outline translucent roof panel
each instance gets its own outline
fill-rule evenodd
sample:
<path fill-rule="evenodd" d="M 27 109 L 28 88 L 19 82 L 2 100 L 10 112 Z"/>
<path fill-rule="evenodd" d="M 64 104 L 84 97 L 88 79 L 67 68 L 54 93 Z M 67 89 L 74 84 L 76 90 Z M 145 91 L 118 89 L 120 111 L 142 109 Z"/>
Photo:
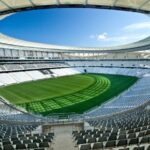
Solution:
<path fill-rule="evenodd" d="M 59 0 L 60 4 L 67 5 L 80 4 L 85 4 L 86 1 L 84 0 L 72 0 L 74 1 L 66 0 Z"/>
<path fill-rule="evenodd" d="M 44 5 L 42 6 L 47 5 L 58 5 L 58 1 L 56 0 L 32 0 L 33 4 L 38 6 L 39 5 Z"/>
<path fill-rule="evenodd" d="M 150 8 L 150 1 L 148 2 L 143 6 L 142 5 L 141 9 L 146 10 L 148 10 L 149 12 Z"/>
<path fill-rule="evenodd" d="M 88 0 L 88 4 L 93 5 L 103 5 L 101 6 L 105 5 L 108 6 L 106 5 L 111 6 L 112 6 L 114 1 L 112 0 Z"/>
<path fill-rule="evenodd" d="M 28 0 L 4 0 L 3 3 L 4 1 L 6 5 L 10 7 L 10 9 L 13 8 L 13 9 L 22 7 L 26 7 L 31 6 L 31 2 Z"/>
<path fill-rule="evenodd" d="M 126 7 L 138 9 L 140 6 L 141 5 L 144 3 L 144 0 L 126 0 L 126 2 L 123 0 L 117 0 L 115 4 L 115 6 L 122 7 Z"/>
<path fill-rule="evenodd" d="M 4 3 L 0 1 L 0 11 L 4 11 L 9 9 L 9 7 Z"/>
<path fill-rule="evenodd" d="M 144 13 L 149 13 L 150 11 L 150 0 L 0 0 L 0 14 L 12 13 L 16 11 L 21 11 L 21 9 L 33 9 L 37 7 L 52 6 L 53 4 L 55 8 L 57 6 L 61 7 L 61 4 L 63 8 L 64 6 L 64 5 L 72 7 L 79 7 L 84 6 L 85 8 L 87 4 L 87 7 L 92 6 L 90 7 L 96 6 L 114 9 L 122 9 L 127 10 L 129 7 L 129 10 L 136 11 L 140 11 Z"/>

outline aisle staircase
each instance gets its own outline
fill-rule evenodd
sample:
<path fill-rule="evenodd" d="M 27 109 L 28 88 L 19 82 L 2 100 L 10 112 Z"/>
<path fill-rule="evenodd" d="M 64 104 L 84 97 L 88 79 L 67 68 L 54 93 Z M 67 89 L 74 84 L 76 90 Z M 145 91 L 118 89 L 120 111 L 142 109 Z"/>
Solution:
<path fill-rule="evenodd" d="M 72 134 L 71 134 L 73 129 L 72 128 L 71 126 L 59 126 L 54 128 L 55 135 L 55 139 L 53 144 L 52 145 L 53 150 L 78 150 L 78 147 L 75 147 L 75 142 L 73 141 Z"/>

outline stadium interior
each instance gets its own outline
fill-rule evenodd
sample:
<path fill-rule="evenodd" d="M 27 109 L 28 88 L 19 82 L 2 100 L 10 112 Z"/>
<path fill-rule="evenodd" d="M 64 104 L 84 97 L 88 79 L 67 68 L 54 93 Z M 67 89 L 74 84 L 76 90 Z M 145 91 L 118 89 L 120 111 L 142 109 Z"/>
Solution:
<path fill-rule="evenodd" d="M 12 150 L 16 149 L 43 150 L 89 150 L 93 149 L 98 150 L 104 149 L 109 150 L 150 150 L 150 36 L 144 39 L 133 43 L 111 47 L 95 48 L 52 45 L 25 41 L 4 35 L 0 34 L 0 130 L 0 150 Z M 22 11 L 49 8 L 74 8 L 79 7 L 84 8 L 109 9 L 138 12 L 146 15 L 150 15 L 150 0 L 54 0 L 0 0 L 0 21 L 8 16 Z M 79 85 L 83 82 L 87 84 Z M 51 89 L 51 93 L 47 92 Z"/>

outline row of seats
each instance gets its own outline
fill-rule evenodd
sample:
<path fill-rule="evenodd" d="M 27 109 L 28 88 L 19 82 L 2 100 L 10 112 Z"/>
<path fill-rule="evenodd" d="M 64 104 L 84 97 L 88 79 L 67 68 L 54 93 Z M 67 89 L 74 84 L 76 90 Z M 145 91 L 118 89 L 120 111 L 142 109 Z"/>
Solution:
<path fill-rule="evenodd" d="M 53 68 L 64 67 L 68 67 L 68 65 L 64 63 L 35 63 L 37 64 L 33 63 L 31 64 L 8 64 L 0 65 L 0 72 L 7 71 L 12 71 L 25 70 L 36 69 L 49 68 Z"/>
<path fill-rule="evenodd" d="M 23 144 L 19 144 L 13 145 L 11 144 L 5 145 L 1 147 L 0 146 L 0 150 L 24 150 L 28 149 L 29 150 L 34 150 L 32 149 L 37 150 L 45 150 L 45 148 L 49 148 L 50 147 L 50 143 L 48 142 L 40 142 L 42 143 L 37 143 Z"/>
<path fill-rule="evenodd" d="M 106 59 L 102 60 L 95 60 L 95 62 L 92 58 L 92 56 L 90 62 L 89 60 L 85 61 L 86 60 L 82 61 L 67 61 L 68 64 L 73 67 L 80 67 L 78 66 L 87 67 L 128 67 L 133 68 L 135 67 L 150 68 L 150 63 L 149 61 L 139 60 L 141 61 L 137 60 L 138 61 L 134 60 L 131 61 L 127 60 L 117 60 L 119 61 L 113 60 L 104 60 Z"/>
<path fill-rule="evenodd" d="M 133 68 L 122 68 L 110 67 L 112 68 L 108 67 L 95 67 L 97 66 L 93 67 L 89 67 L 88 66 L 84 67 L 76 67 L 77 70 L 84 73 L 86 69 L 86 72 L 91 73 L 96 73 L 111 74 L 126 75 L 130 76 L 134 76 L 141 77 L 145 75 L 146 74 L 150 74 L 150 69 Z"/>
<path fill-rule="evenodd" d="M 14 136 L 15 135 L 8 137 L 10 138 L 2 138 L 0 144 L 0 149 L 6 150 L 23 149 L 32 149 L 45 148 L 49 148 L 54 136 L 54 133 L 43 134 L 39 134 L 38 133 L 34 134 L 21 134 Z"/>
<path fill-rule="evenodd" d="M 104 147 L 102 143 L 93 143 L 91 144 L 82 144 L 79 146 L 79 150 L 90 150 L 99 149 L 97 150 L 105 149 L 109 149 L 111 145 L 115 144 L 113 143 L 106 143 L 106 144 Z M 117 150 L 115 149 L 120 150 L 150 150 L 150 145 L 148 146 L 149 145 L 145 145 L 137 146 L 139 145 L 135 145 L 131 148 L 132 147 L 122 148 L 112 148 L 110 149 Z"/>
<path fill-rule="evenodd" d="M 43 70 L 27 71 L 16 72 L 4 73 L 0 73 L 0 86 L 8 85 L 10 84 L 14 84 L 24 82 L 28 82 L 28 81 L 44 79 L 49 78 L 63 76 L 77 74 L 80 72 L 78 71 L 77 71 L 71 68 L 64 68 L 60 69 L 49 69 L 45 70 L 41 71 Z"/>
<path fill-rule="evenodd" d="M 146 135 L 145 137 L 141 137 L 137 138 L 138 137 L 134 136 L 134 134 L 129 134 L 128 136 L 124 135 L 120 135 L 117 137 L 114 135 L 108 136 L 104 135 L 106 136 L 100 136 L 96 138 L 97 137 L 91 137 L 89 136 L 88 138 L 88 135 L 86 135 L 83 137 L 76 137 L 76 143 L 79 144 L 89 143 L 102 142 L 102 143 L 108 145 L 105 143 L 113 143 L 115 144 L 111 147 L 118 146 L 125 146 L 134 144 L 138 144 L 149 143 L 150 141 L 150 135 Z M 96 136 L 98 136 L 97 134 Z M 133 135 L 133 139 L 132 137 Z"/>
<path fill-rule="evenodd" d="M 130 139 L 138 138 L 139 140 L 139 142 L 144 142 L 142 137 L 149 136 L 150 134 L 150 129 L 145 130 L 147 131 L 141 131 L 143 130 L 136 132 L 136 130 L 129 130 L 130 133 L 126 133 L 125 131 L 119 132 L 115 131 L 117 132 L 107 132 L 103 133 L 99 131 L 95 132 L 95 133 L 93 132 L 81 134 L 79 133 L 75 135 L 74 136 L 75 140 L 77 141 L 81 139 L 83 141 L 92 143 L 90 141 L 104 142 L 105 141 L 117 140 Z"/>
<path fill-rule="evenodd" d="M 12 136 L 15 136 L 16 137 L 20 135 L 21 133 L 21 135 L 24 134 L 29 133 L 34 130 L 39 126 L 35 124 L 34 126 L 33 124 L 27 125 L 15 125 L 1 124 L 0 127 L 0 139 L 3 139 L 8 138 Z"/>

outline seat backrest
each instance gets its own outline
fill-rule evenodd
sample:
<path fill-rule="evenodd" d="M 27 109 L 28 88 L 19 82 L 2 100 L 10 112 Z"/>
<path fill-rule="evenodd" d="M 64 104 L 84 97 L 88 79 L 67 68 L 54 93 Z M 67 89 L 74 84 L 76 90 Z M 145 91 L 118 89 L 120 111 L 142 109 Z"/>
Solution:
<path fill-rule="evenodd" d="M 143 146 L 139 147 L 134 147 L 133 150 L 145 150 L 145 147 Z"/>
<path fill-rule="evenodd" d="M 3 149 L 6 150 L 14 150 L 14 147 L 10 144 L 6 145 L 4 145 Z"/>
<path fill-rule="evenodd" d="M 86 143 L 86 140 L 82 138 L 80 138 L 77 140 L 77 144 L 82 144 Z"/>
<path fill-rule="evenodd" d="M 27 148 L 31 149 L 36 148 L 37 148 L 37 144 L 35 143 L 29 143 L 27 146 Z"/>
<path fill-rule="evenodd" d="M 92 137 L 94 138 L 88 138 L 87 141 L 89 143 L 95 143 L 96 142 L 96 138 Z"/>
<path fill-rule="evenodd" d="M 41 142 L 43 143 L 39 143 L 39 147 L 45 148 L 43 147 L 49 147 L 49 146 L 48 142 Z"/>
<path fill-rule="evenodd" d="M 103 149 L 103 143 L 101 142 L 96 142 L 98 143 L 93 143 L 92 149 Z"/>
<path fill-rule="evenodd" d="M 119 140 L 117 146 L 126 146 L 127 144 L 127 139 L 122 139 L 124 140 Z"/>
<path fill-rule="evenodd" d="M 24 144 L 16 144 L 16 149 L 26 149 L 26 145 Z"/>
<path fill-rule="evenodd" d="M 106 147 L 115 147 L 116 145 L 116 141 L 108 141 L 105 146 Z"/>
<path fill-rule="evenodd" d="M 91 148 L 91 144 L 90 144 L 86 143 L 88 144 L 83 144 L 79 145 L 79 150 L 90 150 Z"/>

